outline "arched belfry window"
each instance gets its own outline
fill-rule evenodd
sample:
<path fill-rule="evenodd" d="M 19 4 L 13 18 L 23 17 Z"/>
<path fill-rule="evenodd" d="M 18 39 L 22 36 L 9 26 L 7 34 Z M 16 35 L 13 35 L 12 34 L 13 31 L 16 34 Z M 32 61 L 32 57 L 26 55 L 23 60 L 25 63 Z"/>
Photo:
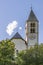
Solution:
<path fill-rule="evenodd" d="M 35 28 L 31 28 L 30 31 L 30 33 L 35 33 Z"/>
<path fill-rule="evenodd" d="M 36 24 L 32 22 L 31 24 L 30 22 L 30 33 L 35 33 L 35 28 Z"/>
<path fill-rule="evenodd" d="M 30 25 L 31 27 L 35 27 L 35 23 L 31 23 Z"/>
<path fill-rule="evenodd" d="M 30 33 L 35 33 L 35 28 L 31 28 L 30 31 Z"/>

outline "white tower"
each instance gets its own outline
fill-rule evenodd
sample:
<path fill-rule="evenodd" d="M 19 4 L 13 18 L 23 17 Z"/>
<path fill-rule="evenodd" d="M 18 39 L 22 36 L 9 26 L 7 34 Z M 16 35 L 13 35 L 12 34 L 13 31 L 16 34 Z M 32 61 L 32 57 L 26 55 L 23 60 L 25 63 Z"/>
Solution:
<path fill-rule="evenodd" d="M 26 22 L 26 29 L 25 27 L 26 31 L 26 39 L 28 46 L 29 47 L 33 46 L 37 44 L 38 44 L 38 38 L 39 28 L 38 30 L 39 26 L 39 23 L 32 9 L 31 9 L 29 17 L 27 21 Z"/>

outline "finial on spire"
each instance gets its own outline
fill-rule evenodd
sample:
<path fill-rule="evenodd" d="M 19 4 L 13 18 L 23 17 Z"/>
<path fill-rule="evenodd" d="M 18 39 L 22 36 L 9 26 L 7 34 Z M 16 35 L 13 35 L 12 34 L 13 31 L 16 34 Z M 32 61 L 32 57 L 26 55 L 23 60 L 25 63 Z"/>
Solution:
<path fill-rule="evenodd" d="M 32 3 L 31 5 L 31 11 L 32 9 Z"/>

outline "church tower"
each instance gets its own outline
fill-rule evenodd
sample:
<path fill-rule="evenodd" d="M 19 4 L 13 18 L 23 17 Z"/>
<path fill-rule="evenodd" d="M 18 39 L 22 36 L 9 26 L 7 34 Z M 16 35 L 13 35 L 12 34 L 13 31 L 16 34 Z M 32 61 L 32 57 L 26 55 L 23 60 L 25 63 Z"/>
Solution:
<path fill-rule="evenodd" d="M 26 25 L 25 29 L 26 33 L 26 39 L 28 47 L 28 48 L 37 44 L 38 44 L 38 39 L 39 27 L 39 22 L 36 17 L 32 9 L 32 7 L 30 13 L 28 20 L 26 21 Z"/>

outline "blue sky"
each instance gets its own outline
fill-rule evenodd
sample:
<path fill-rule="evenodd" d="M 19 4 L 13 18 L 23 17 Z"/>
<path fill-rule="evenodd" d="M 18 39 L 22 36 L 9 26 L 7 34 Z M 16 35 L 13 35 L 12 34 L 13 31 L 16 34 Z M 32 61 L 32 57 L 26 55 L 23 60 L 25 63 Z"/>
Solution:
<path fill-rule="evenodd" d="M 31 8 L 31 6 L 32 4 L 32 8 L 39 21 L 39 41 L 40 43 L 43 42 L 43 0 L 0 0 L 0 40 L 7 39 L 5 38 L 10 38 L 18 31 L 24 39 L 25 37 L 25 33 L 24 35 L 25 31 L 25 23 L 28 18 Z M 8 24 L 14 22 L 12 21 L 16 21 L 18 26 L 14 29 L 12 35 L 11 33 L 10 37 L 6 31 Z M 22 28 L 23 29 L 20 28 L 21 26 Z"/>

